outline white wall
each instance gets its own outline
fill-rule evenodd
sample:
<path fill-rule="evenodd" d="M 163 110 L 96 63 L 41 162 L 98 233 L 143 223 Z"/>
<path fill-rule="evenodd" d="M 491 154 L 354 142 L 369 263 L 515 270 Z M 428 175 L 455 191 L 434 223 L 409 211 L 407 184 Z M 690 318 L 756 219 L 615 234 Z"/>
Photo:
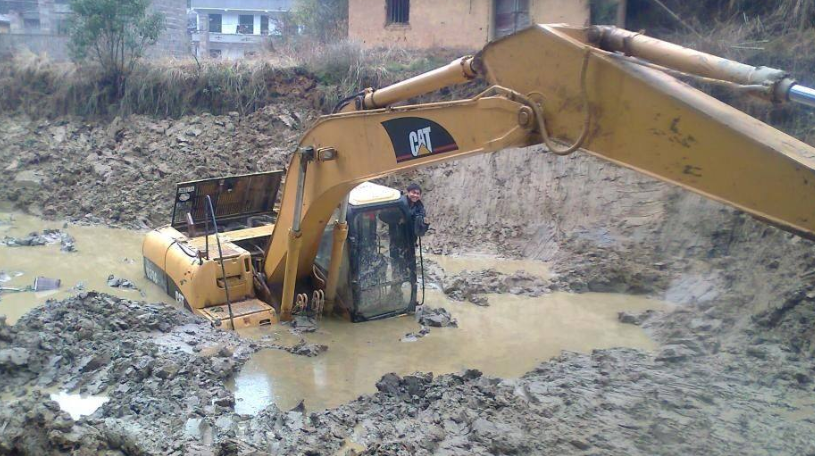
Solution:
<path fill-rule="evenodd" d="M 227 34 L 233 34 L 237 33 L 237 27 L 239 23 L 238 13 L 232 13 L 226 12 L 222 14 L 222 33 Z"/>
<path fill-rule="evenodd" d="M 237 33 L 237 28 L 239 24 L 239 15 L 254 15 L 253 35 L 260 35 L 260 28 L 261 24 L 260 15 L 247 12 L 223 12 L 222 15 L 222 33 L 227 34 L 233 34 Z"/>
<path fill-rule="evenodd" d="M 244 12 L 226 12 L 214 10 L 211 14 L 221 14 L 222 20 L 222 29 L 221 33 L 226 34 L 236 34 L 240 15 L 252 15 L 254 20 L 253 35 L 261 35 L 261 15 L 269 15 L 269 33 L 273 34 L 277 31 L 276 22 L 273 14 Z M 199 12 L 197 16 L 197 29 L 201 30 L 206 12 Z"/>

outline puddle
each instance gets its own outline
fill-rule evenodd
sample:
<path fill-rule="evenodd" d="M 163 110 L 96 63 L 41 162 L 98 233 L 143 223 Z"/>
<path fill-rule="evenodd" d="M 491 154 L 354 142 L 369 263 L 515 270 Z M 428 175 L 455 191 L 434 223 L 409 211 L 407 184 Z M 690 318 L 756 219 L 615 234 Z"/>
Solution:
<path fill-rule="evenodd" d="M 8 275 L 0 286 L 12 288 L 24 288 L 32 285 L 37 275 L 61 280 L 61 289 L 44 292 L 0 292 L 0 315 L 6 315 L 9 323 L 13 323 L 26 312 L 52 298 L 60 299 L 80 292 L 73 288 L 80 282 L 84 284 L 85 291 L 95 290 L 126 298 L 173 304 L 173 301 L 144 278 L 141 249 L 144 234 L 140 232 L 94 226 L 81 226 L 69 225 L 64 230 L 75 238 L 76 252 L 61 252 L 59 243 L 52 245 L 24 247 L 8 247 L 0 244 L 0 271 L 5 271 Z M 6 236 L 21 237 L 33 232 L 49 228 L 62 229 L 63 222 L 49 222 L 30 215 L 0 211 L 0 239 Z M 130 280 L 142 291 L 108 287 L 107 280 L 110 274 Z M 13 224 L 5 223 L 13 216 Z"/>
<path fill-rule="evenodd" d="M 482 255 L 448 256 L 431 254 L 425 254 L 424 258 L 429 259 L 437 263 L 449 274 L 458 274 L 466 270 L 471 271 L 480 271 L 489 269 L 493 269 L 501 273 L 510 274 L 520 271 L 524 271 L 534 276 L 544 278 L 549 278 L 551 274 L 548 264 L 542 261 L 528 260 L 500 259 L 492 256 Z"/>
<path fill-rule="evenodd" d="M 110 399 L 105 396 L 100 396 L 73 394 L 62 391 L 62 392 L 50 394 L 50 399 L 57 402 L 62 410 L 67 412 L 75 421 L 81 417 L 92 414 L 102 405 Z"/>
<path fill-rule="evenodd" d="M 534 368 L 538 363 L 559 355 L 562 350 L 588 352 L 593 349 L 625 346 L 650 350 L 656 347 L 640 327 L 620 324 L 616 314 L 621 311 L 636 312 L 667 307 L 665 303 L 640 297 L 601 293 L 578 294 L 557 293 L 536 298 L 508 295 L 489 295 L 490 307 L 448 301 L 440 291 L 428 291 L 427 305 L 446 307 L 458 320 L 459 328 L 432 328 L 430 335 L 411 343 L 399 342 L 405 334 L 420 329 L 411 316 L 357 324 L 335 319 L 323 319 L 317 333 L 303 335 L 308 342 L 326 344 L 330 350 L 314 358 L 296 356 L 277 350 L 264 350 L 254 355 L 229 386 L 236 396 L 237 413 L 254 414 L 272 402 L 284 410 L 295 407 L 302 398 L 310 411 L 338 406 L 361 395 L 375 393 L 375 384 L 384 373 L 393 372 L 402 375 L 418 371 L 440 374 L 456 372 L 466 368 L 477 368 L 489 376 L 517 377 Z M 271 334 L 278 338 L 278 343 L 293 344 L 299 340 L 283 326 L 243 329 L 241 335 L 256 338 Z"/>
<path fill-rule="evenodd" d="M 46 388 L 35 388 L 31 390 L 27 390 L 23 396 L 19 396 L 12 392 L 7 392 L 0 395 L 0 406 L 4 402 L 8 404 L 15 402 L 22 397 L 31 395 L 36 391 L 44 395 L 48 395 L 50 399 L 58 403 L 61 409 L 66 412 L 75 420 L 93 413 L 100 407 L 110 399 L 107 396 L 97 395 L 75 394 L 64 391 L 60 391 L 58 387 L 50 387 Z"/>

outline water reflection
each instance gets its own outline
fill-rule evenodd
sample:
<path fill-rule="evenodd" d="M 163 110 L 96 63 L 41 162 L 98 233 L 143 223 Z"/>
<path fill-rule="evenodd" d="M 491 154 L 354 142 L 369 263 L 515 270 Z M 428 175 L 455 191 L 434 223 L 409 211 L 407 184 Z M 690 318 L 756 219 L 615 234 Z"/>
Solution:
<path fill-rule="evenodd" d="M 74 394 L 63 391 L 50 394 L 50 399 L 57 402 L 62 410 L 67 412 L 75 421 L 82 416 L 89 415 L 96 411 L 102 405 L 110 399 L 105 396 L 99 396 Z"/>

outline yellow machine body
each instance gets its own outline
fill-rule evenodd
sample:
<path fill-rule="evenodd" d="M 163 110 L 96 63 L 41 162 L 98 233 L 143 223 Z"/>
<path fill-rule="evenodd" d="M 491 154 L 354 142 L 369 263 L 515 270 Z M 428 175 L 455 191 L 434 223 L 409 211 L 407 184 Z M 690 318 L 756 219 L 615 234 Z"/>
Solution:
<path fill-rule="evenodd" d="M 238 328 L 271 324 L 277 322 L 277 314 L 272 306 L 256 298 L 253 283 L 253 270 L 250 253 L 230 240 L 253 234 L 270 234 L 273 227 L 251 228 L 226 233 L 221 239 L 226 280 L 221 269 L 220 258 L 216 252 L 214 236 L 210 235 L 210 259 L 198 258 L 198 252 L 204 250 L 206 241 L 204 237 L 189 238 L 171 226 L 166 226 L 148 233 L 143 246 L 143 253 L 146 277 L 155 283 L 164 287 L 168 294 L 190 311 L 209 320 L 216 326 L 228 329 Z M 227 303 L 225 282 L 229 289 L 232 318 Z"/>
<path fill-rule="evenodd" d="M 785 92 L 796 83 L 783 71 L 755 68 L 610 27 L 574 28 L 561 25 L 538 25 L 487 45 L 478 55 L 461 59 L 447 66 L 380 90 L 368 89 L 336 114 L 321 117 L 303 137 L 289 164 L 277 218 L 264 253 L 262 270 L 273 300 L 281 304 L 285 319 L 293 305 L 294 288 L 313 275 L 315 258 L 328 221 L 354 187 L 367 180 L 467 156 L 546 142 L 554 152 L 550 137 L 558 144 L 577 142 L 583 151 L 733 206 L 790 231 L 810 238 L 815 236 L 815 149 L 676 79 L 672 70 L 741 86 L 746 93 L 775 102 L 785 102 Z M 147 236 L 144 254 L 176 284 L 190 308 L 197 311 L 225 304 L 219 261 L 213 258 L 200 264 L 180 250 L 179 231 L 162 229 Z M 465 83 L 478 75 L 494 86 L 478 97 L 466 100 L 395 107 L 391 104 L 454 84 Z M 254 299 L 246 255 L 227 240 L 224 260 L 230 292 L 244 299 Z M 198 238 L 184 241 L 191 248 L 201 248 Z M 332 269 L 341 263 L 332 259 Z"/>

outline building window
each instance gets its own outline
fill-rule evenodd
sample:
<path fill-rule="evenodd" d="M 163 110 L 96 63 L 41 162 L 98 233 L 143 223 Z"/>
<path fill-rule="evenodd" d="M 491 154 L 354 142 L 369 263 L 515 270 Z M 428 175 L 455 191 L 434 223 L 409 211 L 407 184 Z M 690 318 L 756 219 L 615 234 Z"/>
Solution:
<path fill-rule="evenodd" d="M 254 34 L 254 15 L 239 15 L 239 23 L 237 33 L 242 34 Z"/>
<path fill-rule="evenodd" d="M 260 33 L 263 35 L 268 35 L 269 33 L 269 17 L 265 15 L 261 15 L 260 28 Z"/>
<path fill-rule="evenodd" d="M 409 19 L 410 4 L 409 0 L 387 0 L 387 24 L 409 24 Z"/>
<path fill-rule="evenodd" d="M 222 14 L 209 14 L 209 32 L 218 33 L 222 32 Z"/>
<path fill-rule="evenodd" d="M 38 19 L 24 19 L 24 28 L 25 32 L 29 33 L 34 32 L 39 32 L 40 30 L 40 20 Z"/>
<path fill-rule="evenodd" d="M 54 28 L 57 35 L 64 36 L 69 35 L 70 31 L 70 21 L 66 18 L 58 18 L 54 20 L 55 24 Z"/>
<path fill-rule="evenodd" d="M 210 49 L 209 52 L 209 57 L 212 58 L 218 59 L 221 58 L 222 52 L 220 49 Z"/>

